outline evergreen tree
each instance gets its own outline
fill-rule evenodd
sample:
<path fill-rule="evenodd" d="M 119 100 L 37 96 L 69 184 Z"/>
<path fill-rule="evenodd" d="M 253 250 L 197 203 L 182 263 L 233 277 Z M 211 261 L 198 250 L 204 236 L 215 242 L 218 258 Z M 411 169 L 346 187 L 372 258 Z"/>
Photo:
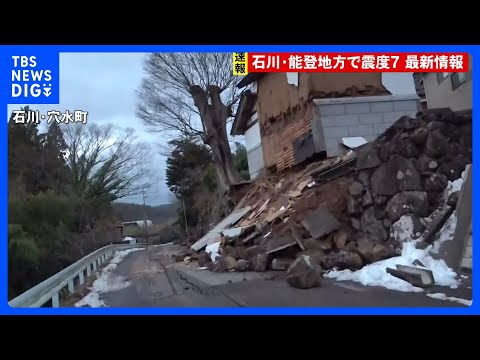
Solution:
<path fill-rule="evenodd" d="M 13 194 L 38 193 L 41 189 L 40 183 L 41 179 L 41 156 L 42 150 L 41 137 L 38 131 L 38 125 L 35 123 L 16 123 L 14 119 L 14 113 L 12 112 L 8 125 L 8 168 L 9 194 Z M 23 111 L 30 111 L 29 106 L 21 109 Z"/>
<path fill-rule="evenodd" d="M 52 122 L 47 131 L 43 137 L 43 152 L 42 161 L 44 182 L 43 184 L 44 190 L 50 189 L 59 192 L 63 192 L 68 184 L 70 178 L 69 174 L 69 170 L 66 164 L 67 145 L 66 143 L 61 129 L 57 122 Z"/>

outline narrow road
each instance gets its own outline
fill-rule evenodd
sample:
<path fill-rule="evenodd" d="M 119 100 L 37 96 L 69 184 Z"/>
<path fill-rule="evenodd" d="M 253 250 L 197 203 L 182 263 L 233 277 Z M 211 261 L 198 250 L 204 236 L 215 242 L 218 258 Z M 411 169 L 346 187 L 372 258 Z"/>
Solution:
<path fill-rule="evenodd" d="M 180 249 L 174 245 L 150 247 L 148 250 L 131 253 L 120 263 L 115 271 L 116 275 L 125 276 L 132 284 L 128 287 L 117 291 L 101 294 L 108 307 L 464 307 L 466 306 L 455 302 L 430 298 L 423 293 L 404 293 L 376 287 L 366 287 L 354 282 L 341 282 L 325 279 L 321 287 L 305 290 L 291 288 L 285 281 L 281 272 L 255 273 L 212 273 L 207 270 L 199 270 L 194 263 L 188 265 L 181 263 L 174 263 L 170 256 Z M 436 292 L 471 300 L 471 289 L 466 288 L 454 290 L 441 288 L 428 290 L 432 293 Z"/>

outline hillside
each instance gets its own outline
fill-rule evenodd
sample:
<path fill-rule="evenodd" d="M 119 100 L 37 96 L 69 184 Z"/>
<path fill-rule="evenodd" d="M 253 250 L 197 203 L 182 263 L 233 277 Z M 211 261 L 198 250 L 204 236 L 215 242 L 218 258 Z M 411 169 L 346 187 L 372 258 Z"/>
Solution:
<path fill-rule="evenodd" d="M 162 204 L 154 207 L 150 206 L 145 206 L 145 211 L 147 219 L 151 220 L 155 224 L 161 224 L 165 222 L 177 218 L 176 205 L 174 204 Z M 139 220 L 143 219 L 144 215 L 144 206 L 139 204 L 127 203 L 118 202 L 113 204 L 114 211 L 116 215 L 120 221 L 130 221 Z"/>

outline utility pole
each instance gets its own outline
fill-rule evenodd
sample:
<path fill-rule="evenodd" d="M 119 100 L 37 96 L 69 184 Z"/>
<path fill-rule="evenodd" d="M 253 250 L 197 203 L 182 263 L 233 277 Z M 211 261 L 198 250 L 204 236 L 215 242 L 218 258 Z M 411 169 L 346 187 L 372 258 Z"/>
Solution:
<path fill-rule="evenodd" d="M 146 207 L 146 203 L 145 188 L 142 188 L 143 207 L 143 211 L 144 229 L 144 236 L 146 241 L 148 242 L 148 231 L 147 224 Z"/>

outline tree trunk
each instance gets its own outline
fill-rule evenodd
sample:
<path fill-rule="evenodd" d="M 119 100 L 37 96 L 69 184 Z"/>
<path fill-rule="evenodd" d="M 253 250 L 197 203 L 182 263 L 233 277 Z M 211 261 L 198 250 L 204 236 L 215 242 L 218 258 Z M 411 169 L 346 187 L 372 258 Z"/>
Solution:
<path fill-rule="evenodd" d="M 234 165 L 231 150 L 229 146 L 228 137 L 226 129 L 227 120 L 230 115 L 230 108 L 223 104 L 220 97 L 221 89 L 217 86 L 209 86 L 206 92 L 198 86 L 193 86 L 191 92 L 196 106 L 199 110 L 201 118 L 205 131 L 204 143 L 210 146 L 216 167 L 218 179 L 218 185 L 222 191 L 227 192 L 232 184 L 236 184 L 240 181 L 240 177 Z M 209 98 L 212 104 L 207 103 Z"/>

